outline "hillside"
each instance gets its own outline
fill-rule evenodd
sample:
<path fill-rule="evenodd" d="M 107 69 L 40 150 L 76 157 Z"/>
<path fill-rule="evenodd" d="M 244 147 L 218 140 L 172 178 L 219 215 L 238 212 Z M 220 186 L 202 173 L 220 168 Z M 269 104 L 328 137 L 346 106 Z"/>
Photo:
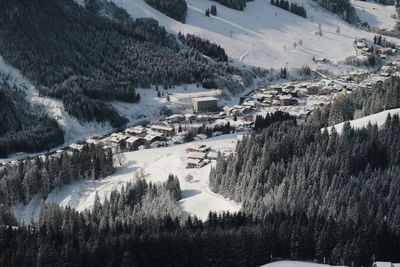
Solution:
<path fill-rule="evenodd" d="M 387 119 L 389 114 L 393 117 L 395 115 L 400 115 L 400 108 L 396 109 L 386 110 L 372 115 L 366 116 L 358 119 L 347 121 L 349 122 L 351 127 L 355 129 L 359 129 L 364 128 L 368 126 L 368 124 L 375 125 L 379 126 L 380 127 L 385 124 L 386 120 Z M 341 123 L 336 124 L 332 127 L 328 127 L 328 131 L 332 131 L 332 128 L 334 127 L 338 134 L 342 133 L 343 128 L 346 121 Z"/>
<path fill-rule="evenodd" d="M 111 0 L 119 6 L 125 8 L 134 18 L 145 17 L 153 17 L 170 32 L 175 33 L 181 32 L 194 34 L 207 39 L 222 46 L 226 51 L 229 57 L 237 63 L 258 66 L 267 68 L 274 67 L 300 67 L 305 64 L 315 67 L 329 68 L 329 66 L 320 66 L 313 64 L 312 57 L 324 57 L 336 63 L 355 53 L 353 42 L 356 37 L 364 37 L 373 38 L 372 34 L 360 30 L 354 26 L 349 24 L 322 8 L 316 3 L 310 0 L 301 1 L 307 12 L 308 19 L 302 18 L 270 4 L 270 1 L 263 1 L 259 0 L 248 2 L 246 8 L 242 11 L 233 10 L 217 3 L 206 0 L 187 0 L 188 10 L 185 24 L 176 21 L 150 7 L 141 0 Z M 217 16 L 205 17 L 205 10 L 215 3 L 218 12 Z M 323 36 L 318 35 L 320 23 L 321 24 Z M 340 33 L 336 33 L 337 27 L 341 28 Z"/>
<path fill-rule="evenodd" d="M 0 37 L 2 41 L 0 48 L 0 73 L 8 73 L 22 84 L 29 103 L 39 103 L 51 118 L 56 119 L 64 130 L 66 142 L 78 141 L 95 134 L 102 134 L 127 124 L 132 124 L 145 119 L 153 119 L 157 116 L 166 96 L 157 97 L 157 92 L 148 94 L 152 96 L 142 98 L 139 93 L 142 89 L 160 87 L 160 90 L 168 90 L 180 86 L 200 88 L 204 87 L 226 89 L 227 93 L 237 94 L 251 85 L 254 73 L 242 71 L 225 63 L 217 62 L 186 46 L 175 36 L 167 32 L 153 19 L 133 19 L 123 10 L 108 2 L 100 0 L 86 1 L 85 8 L 71 0 L 41 1 L 0 2 Z M 121 112 L 121 104 L 130 110 Z M 12 118 L 11 124 L 17 124 L 16 120 Z M 134 115 L 127 118 L 123 114 Z"/>
<path fill-rule="evenodd" d="M 209 139 L 202 141 L 165 148 L 157 148 L 124 153 L 127 157 L 127 164 L 117 169 L 115 173 L 105 178 L 94 181 L 90 180 L 82 180 L 66 186 L 62 189 L 56 189 L 44 200 L 48 203 L 56 203 L 64 207 L 71 207 L 82 213 L 85 209 L 91 210 L 93 207 L 96 193 L 103 200 L 110 197 L 111 191 L 118 189 L 130 182 L 132 182 L 136 173 L 144 173 L 147 181 L 154 182 L 163 182 L 170 173 L 176 175 L 179 179 L 182 190 L 183 199 L 178 202 L 178 205 L 185 214 L 190 215 L 196 215 L 199 219 L 206 220 L 209 212 L 212 211 L 220 212 L 224 211 L 237 212 L 241 205 L 212 192 L 209 187 L 209 176 L 211 164 L 199 169 L 185 169 L 186 155 L 185 149 L 200 144 L 205 144 L 210 146 L 214 149 L 225 151 L 232 151 L 235 147 L 238 134 L 233 134 Z M 15 206 L 14 210 L 16 217 L 28 223 L 32 219 L 37 220 L 39 214 L 41 195 L 37 195 L 27 206 Z M 185 181 L 185 176 L 190 173 L 194 177 L 193 182 L 189 182 Z"/>
<path fill-rule="evenodd" d="M 392 15 L 395 15 L 396 13 L 395 7 L 392 5 L 386 5 L 378 3 L 374 1 L 360 1 L 356 0 L 351 2 L 356 10 L 356 13 L 361 22 L 368 22 L 369 25 L 373 27 L 377 27 L 383 30 L 383 29 L 388 30 L 392 30 L 396 24 L 396 19 L 392 18 Z"/>

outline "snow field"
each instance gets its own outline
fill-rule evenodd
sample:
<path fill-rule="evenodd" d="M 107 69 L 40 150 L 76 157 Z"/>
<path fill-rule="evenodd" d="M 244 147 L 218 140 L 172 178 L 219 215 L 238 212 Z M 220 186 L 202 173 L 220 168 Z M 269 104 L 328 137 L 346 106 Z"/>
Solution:
<path fill-rule="evenodd" d="M 366 127 L 369 123 L 373 125 L 375 125 L 375 124 L 379 127 L 381 127 L 385 122 L 389 114 L 392 116 L 396 114 L 400 116 L 400 108 L 396 108 L 398 109 L 393 109 L 384 111 L 371 115 L 357 119 L 349 121 L 350 124 L 352 128 L 356 129 L 360 129 Z M 339 134 L 342 132 L 345 122 L 343 122 L 330 127 L 328 127 L 328 131 L 331 132 L 333 127 L 335 127 L 335 129 Z"/>
<path fill-rule="evenodd" d="M 90 180 L 81 180 L 57 190 L 52 191 L 44 202 L 51 203 L 57 203 L 64 207 L 69 206 L 79 211 L 92 208 L 96 193 L 97 192 L 101 200 L 109 196 L 114 189 L 119 189 L 127 183 L 134 181 L 135 173 L 139 172 L 144 174 L 147 181 L 156 182 L 163 182 L 167 180 L 169 174 L 177 175 L 179 179 L 182 191 L 183 199 L 176 204 L 182 209 L 184 214 L 196 215 L 199 218 L 205 220 L 210 210 L 218 212 L 226 211 L 235 212 L 240 210 L 241 205 L 212 192 L 209 186 L 209 175 L 211 168 L 211 163 L 200 169 L 186 169 L 186 148 L 194 146 L 197 144 L 208 144 L 212 149 L 229 153 L 235 150 L 237 140 L 242 136 L 238 133 L 225 135 L 200 141 L 169 147 L 149 149 L 125 153 L 127 160 L 127 165 L 117 168 L 115 173 L 105 178 L 94 181 Z M 14 206 L 14 212 L 17 218 L 27 223 L 38 218 L 41 196 L 37 195 L 27 206 Z M 185 181 L 186 174 L 191 174 L 194 178 L 192 182 Z"/>

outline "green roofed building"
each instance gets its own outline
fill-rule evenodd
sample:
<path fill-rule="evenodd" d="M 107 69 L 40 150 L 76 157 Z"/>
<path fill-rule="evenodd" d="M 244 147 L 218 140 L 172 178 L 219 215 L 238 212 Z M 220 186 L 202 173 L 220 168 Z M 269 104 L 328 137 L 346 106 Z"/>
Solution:
<path fill-rule="evenodd" d="M 193 98 L 192 100 L 192 104 L 193 112 L 212 112 L 217 111 L 218 105 L 218 98 L 212 97 L 203 97 L 199 98 Z"/>

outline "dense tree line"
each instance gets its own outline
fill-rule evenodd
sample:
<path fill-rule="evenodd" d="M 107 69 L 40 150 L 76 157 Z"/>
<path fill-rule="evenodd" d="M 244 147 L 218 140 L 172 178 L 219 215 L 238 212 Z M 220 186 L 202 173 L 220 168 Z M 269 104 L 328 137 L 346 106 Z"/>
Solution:
<path fill-rule="evenodd" d="M 82 100 L 73 114 L 83 114 L 77 118 L 105 121 L 110 121 L 114 125 L 120 125 L 124 121 L 116 114 L 107 117 L 93 115 L 100 104 L 96 100 L 103 101 L 120 100 L 134 103 L 140 100 L 134 89 L 138 87 L 147 88 L 151 85 L 162 85 L 166 89 L 176 85 L 212 80 L 222 88 L 231 88 L 233 93 L 240 91 L 244 86 L 233 82 L 232 74 L 247 75 L 236 68 L 220 63 L 210 62 L 194 49 L 188 49 L 182 46 L 174 35 L 168 33 L 154 19 L 131 19 L 127 13 L 110 2 L 99 0 L 86 0 L 86 8 L 71 0 L 24 0 L 22 1 L 0 1 L 0 37 L 2 41 L 0 51 L 6 62 L 17 68 L 34 83 L 41 95 L 61 98 L 69 93 Z M 107 113 L 115 113 L 109 108 Z M 71 100 L 68 96 L 65 100 Z"/>
<path fill-rule="evenodd" d="M 313 0 L 315 1 L 320 5 L 329 11 L 334 13 L 346 21 L 352 23 L 356 21 L 356 14 L 354 8 L 351 4 L 349 0 Z"/>
<path fill-rule="evenodd" d="M 226 159 L 219 157 L 216 168 L 211 170 L 210 185 L 215 192 L 243 203 L 243 211 L 262 220 L 268 220 L 268 216 L 293 216 L 298 217 L 295 224 L 287 232 L 291 241 L 289 250 L 292 258 L 315 259 L 322 261 L 324 257 L 328 262 L 349 265 L 369 265 L 371 256 L 391 261 L 399 260 L 398 250 L 400 243 L 400 193 L 400 160 L 398 151 L 400 147 L 400 121 L 398 115 L 388 119 L 384 127 L 380 129 L 373 125 L 361 130 L 353 130 L 347 122 L 340 136 L 334 129 L 330 135 L 327 130 L 321 131 L 319 125 L 298 125 L 293 121 L 279 122 L 271 125 L 258 134 L 253 134 L 237 144 L 236 153 Z M 333 229 L 337 230 L 340 225 L 346 230 L 337 236 Z M 376 231 L 383 235 L 378 238 Z M 279 225 L 275 225 L 278 234 Z M 319 225 L 322 221 L 325 226 Z"/>
<path fill-rule="evenodd" d="M 400 260 L 398 253 L 400 246 L 400 153 L 400 120 L 398 116 L 388 118 L 384 127 L 369 126 L 361 130 L 353 130 L 347 123 L 340 135 L 335 132 L 321 131 L 322 123 L 317 124 L 315 120 L 298 125 L 296 121 L 286 114 L 271 115 L 265 118 L 258 117 L 259 130 L 238 143 L 236 153 L 225 159 L 219 155 L 216 167 L 211 171 L 210 186 L 218 193 L 243 203 L 242 211 L 236 214 L 224 213 L 220 214 L 210 213 L 205 223 L 195 217 L 183 218 L 175 203 L 182 197 L 178 178 L 170 174 L 164 184 L 149 184 L 143 180 L 144 174 L 138 174 L 136 180 L 119 190 L 114 190 L 103 202 L 96 196 L 92 210 L 79 213 L 70 208 L 61 208 L 57 205 L 42 203 L 38 223 L 13 228 L 0 227 L 0 263 L 4 266 L 54 266 L 60 264 L 70 266 L 257 266 L 277 258 L 310 260 L 350 266 L 370 266 L 373 259 L 396 262 Z M 0 206 L 0 221 L 11 225 L 16 223 L 7 205 Z M 32 169 L 28 166 L 19 169 Z M 57 167 L 62 170 L 70 168 Z"/>
<path fill-rule="evenodd" d="M 27 204 L 36 194 L 41 193 L 44 198 L 55 188 L 60 188 L 64 185 L 69 184 L 76 180 L 83 179 L 95 179 L 107 176 L 113 169 L 113 161 L 110 149 L 104 149 L 98 145 L 85 145 L 81 151 L 68 152 L 64 151 L 60 153 L 52 154 L 19 161 L 6 165 L 0 169 L 0 204 L 11 205 L 21 203 Z"/>
<path fill-rule="evenodd" d="M 389 41 L 385 38 L 382 38 L 382 35 L 375 35 L 374 38 L 374 44 L 376 44 L 385 48 L 395 48 L 396 46 L 397 45 Z"/>
<path fill-rule="evenodd" d="M 119 7 L 112 2 L 107 0 L 83 0 L 83 1 L 85 8 L 94 13 L 105 17 L 109 19 L 115 20 L 121 22 L 129 22 L 131 19 L 129 15 L 126 10 L 120 7 Z"/>
<path fill-rule="evenodd" d="M 88 121 L 95 120 L 99 122 L 106 121 L 110 121 L 111 126 L 116 128 L 120 126 L 125 124 L 128 120 L 120 115 L 118 113 L 113 107 L 99 100 L 93 100 L 83 95 L 77 95 L 69 93 L 62 97 L 63 102 L 65 110 L 70 114 L 74 116 L 82 121 Z"/>
<path fill-rule="evenodd" d="M 241 11 L 246 7 L 246 2 L 249 2 L 253 0 L 211 0 L 219 3 L 221 3 L 220 4 L 233 9 Z"/>
<path fill-rule="evenodd" d="M 295 14 L 302 17 L 307 18 L 307 13 L 304 7 L 296 4 L 297 3 L 290 3 L 289 5 L 289 1 L 281 0 L 271 0 L 271 4 L 281 8 L 285 10 Z"/>
<path fill-rule="evenodd" d="M 210 212 L 207 221 L 203 222 L 195 217 L 189 217 L 184 221 L 180 221 L 174 216 L 160 216 L 159 199 L 164 203 L 169 201 L 168 214 L 176 212 L 176 207 L 168 194 L 161 194 L 165 189 L 149 186 L 142 182 L 140 186 L 129 186 L 120 193 L 114 191 L 108 200 L 101 204 L 98 198 L 91 212 L 78 213 L 68 208 L 64 210 L 56 205 L 43 204 L 40 214 L 41 219 L 38 224 L 16 229 L 0 227 L 0 266 L 20 266 L 145 266 L 259 266 L 280 257 L 295 259 L 303 258 L 307 253 L 312 253 L 316 246 L 323 246 L 328 250 L 337 239 L 355 236 L 360 231 L 354 231 L 352 225 L 340 225 L 331 220 L 327 221 L 323 220 L 308 221 L 303 212 L 285 216 L 282 211 L 269 216 L 264 221 L 256 220 L 241 212 L 234 214 L 226 213 L 218 214 Z M 393 239 L 387 239 L 394 233 L 384 227 L 371 231 L 372 242 L 376 241 L 375 247 L 385 254 L 378 253 L 374 258 L 379 259 L 399 248 Z M 335 258 L 329 263 L 336 264 L 352 261 L 353 266 L 371 266 L 371 259 L 368 254 L 364 254 L 365 258 L 361 262 L 347 258 L 341 258 L 341 247 L 335 250 Z M 316 229 L 324 235 L 324 243 L 313 243 L 318 236 L 312 237 L 308 234 Z M 153 216 L 151 220 L 142 220 L 143 208 L 152 211 Z M 344 247 L 356 250 L 359 243 L 347 243 Z M 310 223 L 306 226 L 302 227 L 300 231 L 293 232 L 306 221 Z M 112 213 L 113 209 L 120 210 L 119 215 Z M 140 198 L 142 203 L 134 205 Z M 148 190 L 143 195 L 143 190 Z"/>
<path fill-rule="evenodd" d="M 382 62 L 380 55 L 372 54 L 364 57 L 354 56 L 347 57 L 344 62 L 345 64 L 358 67 L 368 67 L 379 66 Z"/>
<path fill-rule="evenodd" d="M 18 152 L 36 152 L 46 150 L 64 143 L 64 134 L 57 122 L 53 119 L 48 118 L 46 114 L 42 110 L 32 107 L 25 99 L 24 88 L 20 88 L 16 87 L 12 88 L 5 82 L 0 85 L 0 158 L 6 158 L 9 153 Z"/>
<path fill-rule="evenodd" d="M 280 122 L 289 120 L 296 121 L 296 116 L 293 116 L 288 113 L 280 111 L 278 111 L 273 113 L 269 113 L 265 116 L 257 115 L 255 119 L 254 128 L 254 130 L 258 132 L 263 129 L 268 127 L 277 122 Z"/>
<path fill-rule="evenodd" d="M 185 0 L 145 0 L 146 3 L 156 9 L 168 16 L 183 23 L 185 23 L 187 12 L 187 4 Z"/>
<path fill-rule="evenodd" d="M 336 100 L 331 104 L 321 109 L 315 110 L 308 119 L 310 124 L 320 125 L 324 126 L 333 125 L 344 121 L 351 120 L 377 113 L 389 109 L 400 108 L 400 78 L 396 77 L 392 77 L 384 81 L 383 83 L 379 82 L 373 85 L 371 89 L 364 89 L 358 90 L 347 96 Z"/>
<path fill-rule="evenodd" d="M 209 41 L 196 36 L 191 34 L 188 34 L 185 36 L 179 33 L 179 39 L 181 40 L 190 47 L 211 58 L 217 61 L 222 61 L 226 62 L 228 59 L 228 57 L 224 49 L 220 46 Z"/>

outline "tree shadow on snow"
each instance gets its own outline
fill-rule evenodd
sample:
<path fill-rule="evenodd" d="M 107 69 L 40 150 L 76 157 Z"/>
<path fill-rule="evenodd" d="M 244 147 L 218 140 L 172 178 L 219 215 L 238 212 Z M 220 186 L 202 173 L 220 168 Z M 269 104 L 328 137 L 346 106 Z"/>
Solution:
<path fill-rule="evenodd" d="M 185 198 L 189 198 L 201 193 L 201 191 L 192 189 L 188 190 L 183 190 L 182 193 L 182 197 Z"/>

